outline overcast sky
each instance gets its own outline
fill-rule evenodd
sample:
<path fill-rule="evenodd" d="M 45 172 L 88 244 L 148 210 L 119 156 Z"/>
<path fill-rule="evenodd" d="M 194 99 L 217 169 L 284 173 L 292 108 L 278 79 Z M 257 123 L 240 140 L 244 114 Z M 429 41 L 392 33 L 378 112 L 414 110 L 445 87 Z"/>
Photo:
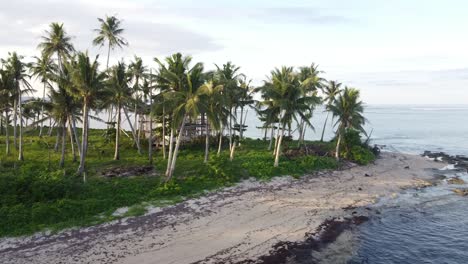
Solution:
<path fill-rule="evenodd" d="M 256 83 L 260 84 L 274 67 L 308 65 L 313 62 L 318 63 L 328 79 L 335 79 L 362 90 L 363 99 L 369 104 L 464 104 L 468 102 L 468 0 L 344 0 L 300 1 L 248 0 L 227 1 L 205 0 L 78 0 L 74 1 L 0 0 L 0 57 L 5 57 L 9 51 L 17 51 L 29 60 L 40 53 L 36 48 L 44 31 L 50 22 L 63 22 L 77 49 L 86 50 L 93 54 L 102 53 L 101 60 L 105 62 L 106 51 L 91 46 L 91 42 L 95 34 L 92 29 L 99 27 L 97 18 L 107 15 L 115 15 L 122 19 L 126 38 L 131 45 L 127 48 L 113 52 L 110 62 L 115 62 L 121 58 L 129 59 L 135 54 L 142 57 L 147 64 L 154 66 L 153 57 L 165 57 L 177 51 L 194 56 L 194 61 L 203 61 L 207 69 L 230 60 L 241 67 L 242 71 Z"/>

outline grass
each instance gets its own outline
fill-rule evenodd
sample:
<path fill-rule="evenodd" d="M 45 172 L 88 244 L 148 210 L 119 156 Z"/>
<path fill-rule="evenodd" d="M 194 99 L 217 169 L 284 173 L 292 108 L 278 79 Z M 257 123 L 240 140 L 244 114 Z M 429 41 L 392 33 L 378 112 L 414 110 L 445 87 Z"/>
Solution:
<path fill-rule="evenodd" d="M 251 177 L 262 180 L 267 180 L 275 176 L 284 175 L 299 176 L 315 170 L 336 168 L 337 164 L 333 158 L 326 157 L 304 156 L 290 159 L 282 157 L 278 168 L 273 168 L 273 155 L 267 150 L 268 142 L 260 140 L 246 139 L 236 151 L 234 162 L 229 161 L 227 150 L 217 157 L 215 151 L 217 142 L 213 142 L 208 164 L 203 163 L 204 148 L 202 142 L 185 146 L 181 149 L 177 163 L 174 180 L 166 184 L 162 183 L 160 175 L 165 171 L 166 162 L 159 151 L 154 152 L 154 167 L 157 175 L 107 179 L 99 176 L 102 171 L 115 167 L 148 165 L 147 153 L 138 155 L 129 138 L 122 136 L 121 158 L 118 162 L 112 160 L 114 147 L 113 140 L 106 141 L 103 130 L 90 130 L 89 149 L 87 160 L 88 182 L 83 184 L 81 177 L 75 175 L 78 164 L 71 161 L 70 145 L 67 145 L 67 156 L 64 169 L 57 166 L 61 155 L 53 150 L 55 136 L 37 137 L 38 131 L 27 131 L 24 137 L 24 162 L 17 161 L 17 153 L 13 146 L 11 155 L 5 156 L 5 137 L 0 135 L 0 237 L 24 235 L 47 229 L 54 231 L 76 226 L 89 226 L 123 217 L 141 215 L 146 212 L 146 205 L 165 206 L 180 202 L 188 198 L 201 195 L 207 190 L 212 190 L 237 183 L 243 179 Z M 124 215 L 114 215 L 115 210 L 122 207 L 130 207 Z M 295 142 L 286 142 L 285 147 L 290 144 L 295 146 Z M 142 147 L 147 151 L 147 146 Z"/>

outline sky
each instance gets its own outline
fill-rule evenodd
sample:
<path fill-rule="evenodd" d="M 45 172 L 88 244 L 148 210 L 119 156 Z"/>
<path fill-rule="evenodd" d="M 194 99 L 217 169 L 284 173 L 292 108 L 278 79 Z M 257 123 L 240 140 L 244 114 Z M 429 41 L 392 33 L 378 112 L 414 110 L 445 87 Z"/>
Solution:
<path fill-rule="evenodd" d="M 176 52 L 192 56 L 195 62 L 202 61 L 208 70 L 232 60 L 256 85 L 260 85 L 274 67 L 289 66 L 304 66 L 316 63 L 326 79 L 337 80 L 348 86 L 359 88 L 364 101 L 369 104 L 468 104 L 468 0 L 334 0 L 310 1 L 243 0 L 231 1 L 209 0 L 70 0 L 66 1 L 42 0 L 0 0 L 0 57 L 5 58 L 9 51 L 16 51 L 28 60 L 40 54 L 37 44 L 51 22 L 62 22 L 77 50 L 88 50 L 91 55 L 101 54 L 100 61 L 105 65 L 106 49 L 91 46 L 96 33 L 92 30 L 99 27 L 97 18 L 112 14 L 123 20 L 124 34 L 130 46 L 112 52 L 110 62 L 114 63 L 121 59 L 128 61 L 135 55 L 142 57 L 146 64 L 155 67 L 153 57 L 162 58 Z"/>

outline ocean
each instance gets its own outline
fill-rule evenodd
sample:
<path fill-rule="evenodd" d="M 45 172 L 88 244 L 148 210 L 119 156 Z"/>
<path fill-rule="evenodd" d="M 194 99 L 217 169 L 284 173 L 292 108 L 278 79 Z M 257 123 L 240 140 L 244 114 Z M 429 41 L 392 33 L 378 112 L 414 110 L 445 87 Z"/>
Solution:
<path fill-rule="evenodd" d="M 365 128 L 369 135 L 372 131 L 371 138 L 371 144 L 385 145 L 384 150 L 388 151 L 409 153 L 412 154 L 422 154 L 425 150 L 438 151 L 443 151 L 453 155 L 468 155 L 468 105 L 366 105 L 365 110 L 365 116 L 368 121 Z M 316 131 L 310 129 L 306 130 L 306 139 L 319 141 L 326 116 L 326 112 L 320 107 L 314 111 L 314 115 L 311 121 Z M 246 123 L 249 127 L 245 134 L 249 137 L 256 138 L 260 138 L 264 136 L 263 130 L 256 128 L 262 125 L 255 116 L 253 109 L 249 111 Z M 334 127 L 330 115 L 325 132 L 325 139 L 331 139 L 334 134 Z"/>

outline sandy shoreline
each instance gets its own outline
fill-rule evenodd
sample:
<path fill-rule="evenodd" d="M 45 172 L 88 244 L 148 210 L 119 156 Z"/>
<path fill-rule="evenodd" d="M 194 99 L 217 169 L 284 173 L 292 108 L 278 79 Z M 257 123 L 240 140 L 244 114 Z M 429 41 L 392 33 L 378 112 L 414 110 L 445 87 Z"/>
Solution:
<path fill-rule="evenodd" d="M 337 171 L 327 171 L 305 176 L 298 180 L 290 177 L 278 177 L 269 182 L 245 181 L 235 186 L 169 207 L 155 210 L 144 216 L 126 219 L 93 227 L 63 232 L 56 235 L 6 239 L 0 239 L 0 263 L 195 263 L 216 263 L 255 262 L 258 258 L 269 254 L 273 246 L 281 242 L 299 242 L 304 240 L 307 233 L 315 232 L 320 225 L 330 219 L 340 219 L 353 216 L 351 211 L 346 208 L 365 207 L 373 203 L 381 196 L 393 197 L 404 188 L 420 187 L 430 185 L 434 175 L 433 169 L 444 167 L 444 163 L 431 161 L 419 156 L 391 153 L 382 153 L 382 157 L 372 165 Z M 366 210 L 361 210 L 357 214 L 364 215 Z"/>

